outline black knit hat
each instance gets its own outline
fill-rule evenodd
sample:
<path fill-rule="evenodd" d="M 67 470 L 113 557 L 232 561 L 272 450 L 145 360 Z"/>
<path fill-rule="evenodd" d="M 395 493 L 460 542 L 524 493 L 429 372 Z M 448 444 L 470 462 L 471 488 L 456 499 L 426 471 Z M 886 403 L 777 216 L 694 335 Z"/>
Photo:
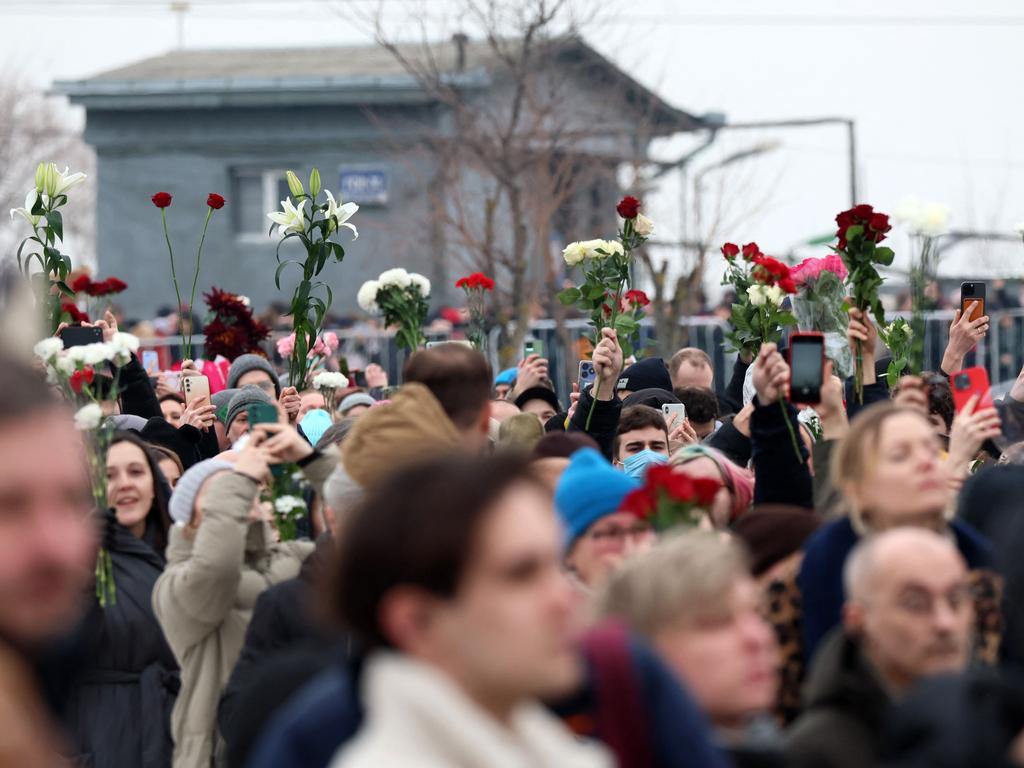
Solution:
<path fill-rule="evenodd" d="M 662 358 L 653 357 L 643 359 L 623 370 L 615 390 L 628 390 L 632 392 L 649 389 L 659 389 L 671 393 L 673 390 L 672 383 L 667 366 Z"/>

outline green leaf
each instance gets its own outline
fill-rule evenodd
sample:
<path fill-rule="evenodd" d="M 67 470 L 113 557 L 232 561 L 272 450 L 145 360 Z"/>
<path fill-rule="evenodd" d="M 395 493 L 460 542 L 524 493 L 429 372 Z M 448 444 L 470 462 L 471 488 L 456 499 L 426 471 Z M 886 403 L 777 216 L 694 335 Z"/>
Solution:
<path fill-rule="evenodd" d="M 277 289 L 281 291 L 280 278 L 281 274 L 285 268 L 290 264 L 295 264 L 301 267 L 302 263 L 293 259 L 288 259 L 279 264 L 275 272 L 275 284 Z"/>
<path fill-rule="evenodd" d="M 797 319 L 791 312 L 780 312 L 775 317 L 777 323 L 782 326 L 797 325 Z"/>
<path fill-rule="evenodd" d="M 57 238 L 63 241 L 63 227 L 62 216 L 59 211 L 52 211 L 45 216 L 50 228 L 54 231 Z"/>
<path fill-rule="evenodd" d="M 76 295 L 64 281 L 57 281 L 56 285 L 62 294 L 69 297 L 73 297 Z"/>
<path fill-rule="evenodd" d="M 602 285 L 590 284 L 591 285 L 586 285 L 583 291 L 584 295 L 588 298 L 595 301 L 604 299 L 605 289 Z"/>
<path fill-rule="evenodd" d="M 875 262 L 885 266 L 890 266 L 893 262 L 894 256 L 894 252 L 891 248 L 885 247 L 877 247 L 874 252 L 874 260 Z"/>
<path fill-rule="evenodd" d="M 560 302 L 564 305 L 570 306 L 579 301 L 582 295 L 581 291 L 578 288 L 572 287 L 564 290 L 558 293 L 557 296 Z"/>

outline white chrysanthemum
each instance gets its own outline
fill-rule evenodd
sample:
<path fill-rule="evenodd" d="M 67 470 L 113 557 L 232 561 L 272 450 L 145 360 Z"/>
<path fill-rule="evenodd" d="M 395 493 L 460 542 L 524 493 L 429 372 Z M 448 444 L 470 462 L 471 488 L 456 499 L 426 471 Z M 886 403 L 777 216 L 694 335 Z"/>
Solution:
<path fill-rule="evenodd" d="M 654 230 L 654 222 L 649 218 L 642 214 L 638 214 L 634 223 L 634 230 L 636 234 L 642 237 L 650 237 Z"/>
<path fill-rule="evenodd" d="M 104 362 L 115 360 L 116 355 L 114 347 L 110 344 L 100 342 L 82 346 L 82 360 L 85 364 L 94 366 Z"/>
<path fill-rule="evenodd" d="M 760 284 L 756 284 L 748 287 L 747 292 L 751 305 L 756 307 L 765 305 L 767 298 L 767 287 Z"/>
<path fill-rule="evenodd" d="M 275 511 L 280 514 L 287 515 L 293 514 L 298 510 L 305 510 L 305 502 L 299 497 L 291 495 L 284 495 L 275 499 L 274 503 Z"/>
<path fill-rule="evenodd" d="M 78 430 L 86 431 L 98 428 L 103 418 L 102 408 L 96 403 L 89 403 L 77 411 L 74 417 L 75 425 Z"/>
<path fill-rule="evenodd" d="M 113 359 L 116 365 L 121 366 L 125 365 L 130 361 L 132 354 L 137 353 L 140 345 L 139 339 L 135 336 L 131 334 L 122 332 L 116 332 L 109 345 L 113 351 Z"/>
<path fill-rule="evenodd" d="M 394 268 L 382 272 L 377 281 L 381 287 L 394 286 L 401 288 L 409 287 L 412 283 L 410 275 L 404 268 Z"/>
<path fill-rule="evenodd" d="M 363 310 L 371 314 L 380 314 L 380 309 L 376 300 L 378 291 L 380 287 L 380 283 L 375 280 L 368 280 L 362 285 L 357 293 L 357 303 Z"/>
<path fill-rule="evenodd" d="M 64 348 L 62 340 L 58 337 L 49 337 L 38 342 L 34 347 L 34 352 L 36 356 L 45 361 L 49 362 L 61 352 Z"/>
<path fill-rule="evenodd" d="M 314 376 L 312 383 L 314 388 L 319 389 L 337 389 L 347 387 L 349 383 L 348 379 L 342 373 L 323 371 Z"/>
<path fill-rule="evenodd" d="M 409 276 L 412 286 L 415 287 L 423 298 L 429 298 L 431 291 L 431 282 L 424 276 L 417 273 L 409 273 Z"/>
<path fill-rule="evenodd" d="M 66 377 L 67 377 L 73 374 L 77 367 L 77 361 L 69 354 L 61 354 L 54 362 L 54 367 L 58 373 Z"/>
<path fill-rule="evenodd" d="M 916 222 L 916 230 L 919 234 L 929 237 L 935 237 L 945 233 L 948 229 L 950 210 L 947 205 L 935 202 L 924 205 Z"/>
<path fill-rule="evenodd" d="M 567 265 L 571 266 L 575 266 L 583 262 L 587 252 L 584 243 L 578 241 L 571 243 L 564 248 L 563 253 L 563 257 Z"/>

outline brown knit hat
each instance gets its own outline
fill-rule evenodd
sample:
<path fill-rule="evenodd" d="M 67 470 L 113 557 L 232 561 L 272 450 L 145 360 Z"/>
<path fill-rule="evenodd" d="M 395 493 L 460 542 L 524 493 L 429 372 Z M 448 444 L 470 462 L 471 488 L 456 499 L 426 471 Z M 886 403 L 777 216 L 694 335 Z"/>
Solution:
<path fill-rule="evenodd" d="M 757 506 L 737 519 L 731 526 L 732 533 L 745 543 L 751 555 L 751 570 L 755 577 L 767 571 L 774 565 L 800 549 L 806 540 L 821 524 L 821 519 L 813 510 L 787 505 L 772 504 Z"/>
<path fill-rule="evenodd" d="M 373 488 L 400 468 L 406 467 L 420 460 L 460 450 L 462 445 L 460 435 L 434 396 L 423 384 L 407 382 L 387 404 L 373 408 L 358 419 L 343 444 L 342 459 L 345 469 L 351 478 L 366 490 Z"/>

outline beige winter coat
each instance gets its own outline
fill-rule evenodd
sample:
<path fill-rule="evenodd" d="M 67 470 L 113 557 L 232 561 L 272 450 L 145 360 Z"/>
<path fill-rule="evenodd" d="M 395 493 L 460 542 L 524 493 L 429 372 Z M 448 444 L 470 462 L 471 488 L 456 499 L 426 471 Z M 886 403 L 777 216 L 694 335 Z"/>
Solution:
<path fill-rule="evenodd" d="M 218 701 L 243 645 L 245 632 L 258 596 L 269 586 L 296 576 L 305 557 L 314 550 L 312 541 L 273 543 L 268 524 L 249 522 L 249 512 L 259 487 L 248 477 L 232 472 L 211 479 L 204 501 L 201 522 L 194 534 L 177 525 L 172 529 L 167 550 L 167 567 L 154 586 L 152 605 L 170 646 L 181 667 L 181 687 L 172 715 L 172 735 L 175 743 L 173 764 L 175 768 L 208 768 L 214 752 Z M 308 465 L 303 471 L 319 491 L 325 478 L 337 464 L 337 452 L 331 451 Z"/>

